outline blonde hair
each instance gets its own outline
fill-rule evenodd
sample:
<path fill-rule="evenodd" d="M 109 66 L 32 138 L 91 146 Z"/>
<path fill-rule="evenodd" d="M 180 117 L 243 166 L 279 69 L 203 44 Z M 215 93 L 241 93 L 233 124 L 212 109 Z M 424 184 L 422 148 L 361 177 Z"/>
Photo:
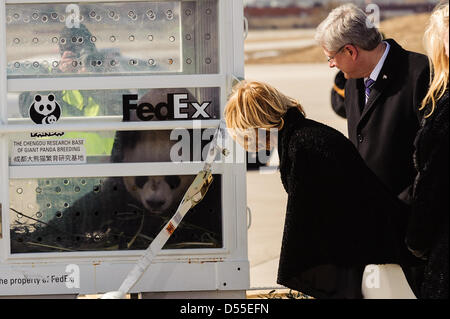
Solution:
<path fill-rule="evenodd" d="M 297 107 L 304 116 L 305 114 L 298 101 L 283 94 L 273 87 L 265 83 L 254 81 L 242 81 L 233 88 L 233 92 L 230 97 L 225 109 L 225 118 L 228 128 L 249 129 L 259 128 L 268 129 L 282 129 L 284 122 L 282 118 L 288 109 L 292 107 Z"/>
<path fill-rule="evenodd" d="M 431 104 L 431 112 L 425 116 L 426 118 L 432 115 L 436 106 L 436 100 L 439 100 L 444 94 L 448 86 L 449 68 L 449 59 L 446 53 L 444 41 L 448 41 L 448 39 L 444 39 L 444 37 L 448 37 L 448 33 L 446 31 L 449 27 L 449 5 L 447 1 L 438 5 L 433 12 L 430 18 L 429 23 L 424 35 L 424 43 L 430 63 L 431 74 L 429 90 L 421 105 L 420 110 L 422 110 L 429 104 Z"/>
<path fill-rule="evenodd" d="M 248 136 L 245 132 L 254 131 L 258 129 L 263 129 L 267 131 L 275 129 L 280 131 L 284 125 L 283 117 L 289 108 L 295 107 L 304 115 L 304 111 L 298 101 L 283 94 L 273 87 L 265 83 L 254 81 L 242 81 L 233 88 L 233 92 L 230 97 L 225 109 L 225 120 L 230 132 L 231 136 L 248 150 L 247 140 Z M 260 142 L 256 141 L 257 145 Z"/>

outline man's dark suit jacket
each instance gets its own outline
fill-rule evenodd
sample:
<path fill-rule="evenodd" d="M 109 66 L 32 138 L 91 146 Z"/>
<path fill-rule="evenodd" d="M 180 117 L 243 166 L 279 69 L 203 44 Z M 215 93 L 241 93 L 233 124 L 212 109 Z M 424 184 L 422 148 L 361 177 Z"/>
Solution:
<path fill-rule="evenodd" d="M 366 163 L 393 193 L 399 195 L 403 200 L 408 200 L 407 190 L 413 183 L 415 172 L 413 162 L 414 140 L 420 125 L 421 115 L 418 109 L 428 89 L 429 79 L 429 67 L 428 58 L 424 55 L 405 50 L 393 40 L 387 40 L 391 47 L 378 78 L 373 87 L 368 102 L 365 106 L 365 91 L 363 79 L 349 79 L 346 84 L 345 109 L 334 110 L 339 114 L 345 114 L 348 121 L 348 128 L 349 138 L 357 148 Z"/>

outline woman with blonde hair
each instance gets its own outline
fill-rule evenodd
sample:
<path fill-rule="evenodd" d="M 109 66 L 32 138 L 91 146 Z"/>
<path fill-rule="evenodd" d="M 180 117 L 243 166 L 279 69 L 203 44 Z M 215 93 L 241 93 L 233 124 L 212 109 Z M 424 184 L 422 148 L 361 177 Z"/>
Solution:
<path fill-rule="evenodd" d="M 352 143 L 344 135 L 330 127 L 306 118 L 305 113 L 298 102 L 265 83 L 244 81 L 237 85 L 225 109 L 225 117 L 230 134 L 248 150 L 270 149 L 277 144 L 280 161 L 281 181 L 288 195 L 288 200 L 278 274 L 278 283 L 317 298 L 361 298 L 362 278 L 365 264 L 405 264 L 416 261 L 404 244 L 405 229 L 401 222 L 408 213 L 407 207 L 387 190 L 367 166 Z M 263 131 L 274 131 L 278 133 L 278 138 L 271 138 L 275 134 L 254 134 Z"/>
<path fill-rule="evenodd" d="M 424 42 L 430 62 L 432 73 L 429 90 L 420 109 L 424 111 L 424 118 L 415 141 L 414 163 L 417 173 L 414 184 L 412 198 L 412 212 L 408 226 L 406 240 L 408 247 L 414 255 L 426 260 L 426 264 L 420 294 L 420 298 L 448 298 L 449 270 L 449 113 L 449 94 L 448 90 L 449 74 L 449 5 L 447 1 L 437 6 L 433 12 L 424 36 Z"/>

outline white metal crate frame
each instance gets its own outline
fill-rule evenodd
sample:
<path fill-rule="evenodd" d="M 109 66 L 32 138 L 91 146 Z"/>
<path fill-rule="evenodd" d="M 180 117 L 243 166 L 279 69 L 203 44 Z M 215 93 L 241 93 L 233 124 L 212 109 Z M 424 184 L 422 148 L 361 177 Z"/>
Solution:
<path fill-rule="evenodd" d="M 92 78 L 58 78 L 57 82 L 53 78 L 35 79 L 7 79 L 6 66 L 6 30 L 5 18 L 7 4 L 62 3 L 75 3 L 66 0 L 0 0 L 0 103 L 1 107 L 0 142 L 0 202 L 2 206 L 2 237 L 0 241 L 0 279 L 18 277 L 30 278 L 37 277 L 44 278 L 53 274 L 65 274 L 67 264 L 76 264 L 80 271 L 80 286 L 69 288 L 63 284 L 49 286 L 29 285 L 3 287 L 0 281 L 0 295 L 65 294 L 84 294 L 116 290 L 139 256 L 140 251 L 106 251 L 84 252 L 11 254 L 9 238 L 9 179 L 19 178 L 112 176 L 123 175 L 159 175 L 162 168 L 169 174 L 196 174 L 202 167 L 202 163 L 159 163 L 78 165 L 68 173 L 67 165 L 40 166 L 38 171 L 30 167 L 8 167 L 8 134 L 43 131 L 49 128 L 23 124 L 8 125 L 7 91 L 30 91 L 76 89 L 174 88 L 197 87 L 220 87 L 220 111 L 222 115 L 233 77 L 243 78 L 244 73 L 243 42 L 243 0 L 218 0 L 219 74 L 130 76 L 112 77 L 102 77 L 102 81 Z M 134 288 L 133 292 L 153 291 L 158 292 L 185 291 L 246 290 L 249 286 L 249 266 L 247 254 L 246 183 L 245 163 L 216 164 L 213 173 L 222 174 L 223 249 L 202 249 L 164 250 Z M 193 121 L 173 121 L 167 122 L 95 122 L 95 130 L 149 130 L 192 127 Z M 92 130 L 92 123 L 70 123 L 53 125 L 51 130 L 79 131 Z M 115 2 L 102 0 L 96 1 L 79 0 L 75 2 Z M 209 126 L 217 126 L 218 121 L 207 121 Z"/>

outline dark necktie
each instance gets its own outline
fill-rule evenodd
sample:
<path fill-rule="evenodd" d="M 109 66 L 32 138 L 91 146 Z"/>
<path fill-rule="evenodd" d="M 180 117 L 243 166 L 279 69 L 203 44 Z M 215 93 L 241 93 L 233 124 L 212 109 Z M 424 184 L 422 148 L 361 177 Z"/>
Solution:
<path fill-rule="evenodd" d="M 369 78 L 365 81 L 365 105 L 368 102 L 372 87 L 374 85 L 375 81 L 373 79 Z"/>

